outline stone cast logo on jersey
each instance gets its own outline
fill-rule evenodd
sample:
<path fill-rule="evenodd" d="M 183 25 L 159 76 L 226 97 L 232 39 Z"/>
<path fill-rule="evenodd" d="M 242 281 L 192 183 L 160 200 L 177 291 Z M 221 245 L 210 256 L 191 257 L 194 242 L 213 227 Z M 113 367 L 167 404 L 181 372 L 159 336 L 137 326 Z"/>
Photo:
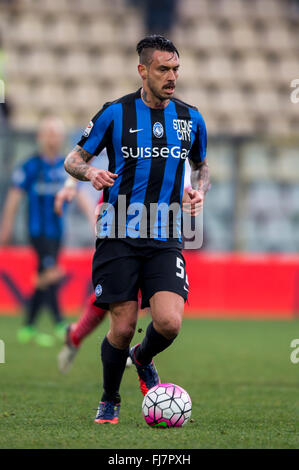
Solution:
<path fill-rule="evenodd" d="M 164 130 L 162 124 L 160 122 L 156 122 L 153 126 L 153 132 L 155 136 L 156 137 L 161 139 L 164 134 Z"/>
<path fill-rule="evenodd" d="M 188 141 L 190 142 L 191 138 L 192 124 L 192 120 L 173 119 L 173 129 L 177 131 L 177 137 L 179 140 Z"/>
<path fill-rule="evenodd" d="M 83 134 L 84 137 L 88 137 L 94 125 L 95 124 L 91 121 L 90 121 Z"/>

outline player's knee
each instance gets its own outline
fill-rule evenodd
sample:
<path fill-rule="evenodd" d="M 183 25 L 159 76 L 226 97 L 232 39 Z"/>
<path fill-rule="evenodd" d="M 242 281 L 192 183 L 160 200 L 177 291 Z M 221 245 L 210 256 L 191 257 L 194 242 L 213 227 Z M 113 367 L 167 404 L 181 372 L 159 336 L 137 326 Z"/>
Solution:
<path fill-rule="evenodd" d="M 170 318 L 166 318 L 161 321 L 159 321 L 157 326 L 159 331 L 164 337 L 168 339 L 172 339 L 176 337 L 178 335 L 181 328 L 181 317 L 179 316 L 175 316 Z"/>
<path fill-rule="evenodd" d="M 134 335 L 135 331 L 136 323 L 129 323 L 127 324 L 122 324 L 117 326 L 117 330 L 116 333 L 120 343 L 121 341 L 125 346 L 129 345 Z"/>
<path fill-rule="evenodd" d="M 134 335 L 136 326 L 137 318 L 137 303 L 129 302 L 128 301 L 127 305 L 114 305 L 111 312 L 111 322 L 110 326 L 111 330 L 114 340 L 118 345 L 118 347 L 127 347 L 130 343 Z"/>
<path fill-rule="evenodd" d="M 131 341 L 134 335 L 135 331 L 135 327 L 130 326 L 126 326 L 128 327 L 122 329 L 121 332 L 121 336 L 129 342 Z"/>

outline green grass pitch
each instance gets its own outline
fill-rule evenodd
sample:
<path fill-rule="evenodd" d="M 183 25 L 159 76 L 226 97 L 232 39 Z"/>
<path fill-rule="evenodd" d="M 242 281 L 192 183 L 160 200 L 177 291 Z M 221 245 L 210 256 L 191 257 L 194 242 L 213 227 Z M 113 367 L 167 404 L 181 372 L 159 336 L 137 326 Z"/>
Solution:
<path fill-rule="evenodd" d="M 69 374 L 65 376 L 60 375 L 56 367 L 56 357 L 62 345 L 58 341 L 55 347 L 47 349 L 33 344 L 21 345 L 16 342 L 16 330 L 21 324 L 21 317 L 10 317 L 0 316 L 0 337 L 6 344 L 6 364 L 0 364 L 0 448 L 88 448 L 131 449 L 148 448 L 152 449 L 231 448 L 299 448 L 298 420 L 299 414 L 299 364 L 291 364 L 291 340 L 299 337 L 299 321 L 257 321 L 185 319 L 179 336 L 171 347 L 155 360 L 162 381 L 177 383 L 188 391 L 193 401 L 192 420 L 183 429 L 158 429 L 147 426 L 141 414 L 142 396 L 138 386 L 137 375 L 133 367 L 125 371 L 121 388 L 122 402 L 119 426 L 97 425 L 93 421 L 101 391 L 100 343 L 108 328 L 108 319 L 85 341 Z M 50 333 L 52 326 L 45 314 L 41 321 L 41 329 Z M 137 328 L 145 328 L 150 318 L 141 317 Z M 140 342 L 144 333 L 137 333 L 134 340 Z"/>

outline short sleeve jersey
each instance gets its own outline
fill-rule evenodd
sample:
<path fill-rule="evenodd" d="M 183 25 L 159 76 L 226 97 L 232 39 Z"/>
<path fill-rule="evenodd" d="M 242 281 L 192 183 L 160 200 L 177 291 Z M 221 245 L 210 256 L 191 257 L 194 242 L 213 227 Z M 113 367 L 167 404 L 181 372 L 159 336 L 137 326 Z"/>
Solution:
<path fill-rule="evenodd" d="M 141 88 L 136 92 L 125 96 L 113 102 L 106 103 L 90 122 L 78 144 L 92 155 L 98 155 L 105 147 L 107 151 L 110 171 L 118 175 L 112 187 L 104 189 L 104 203 L 98 220 L 97 229 L 98 237 L 116 236 L 114 237 L 149 238 L 165 241 L 171 238 L 180 238 L 181 224 L 181 202 L 184 186 L 184 164 L 186 159 L 196 162 L 202 162 L 206 157 L 207 135 L 204 119 L 196 108 L 175 98 L 171 99 L 165 109 L 152 109 L 141 100 Z"/>
<path fill-rule="evenodd" d="M 32 237 L 44 237 L 54 239 L 60 239 L 62 235 L 63 227 L 62 217 L 58 216 L 54 210 L 54 202 L 56 193 L 63 185 L 67 175 L 64 169 L 64 158 L 59 156 L 53 161 L 48 160 L 39 155 L 30 158 L 14 170 L 12 177 L 12 185 L 21 189 L 27 193 L 28 199 L 28 219 L 29 235 Z"/>

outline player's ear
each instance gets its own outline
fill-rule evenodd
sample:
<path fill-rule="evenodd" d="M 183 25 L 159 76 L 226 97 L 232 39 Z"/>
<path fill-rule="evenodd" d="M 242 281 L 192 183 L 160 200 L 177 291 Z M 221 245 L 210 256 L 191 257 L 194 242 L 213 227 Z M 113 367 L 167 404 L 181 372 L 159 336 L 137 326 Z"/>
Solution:
<path fill-rule="evenodd" d="M 147 77 L 147 67 L 143 64 L 138 64 L 138 72 L 142 79 L 145 80 Z"/>

